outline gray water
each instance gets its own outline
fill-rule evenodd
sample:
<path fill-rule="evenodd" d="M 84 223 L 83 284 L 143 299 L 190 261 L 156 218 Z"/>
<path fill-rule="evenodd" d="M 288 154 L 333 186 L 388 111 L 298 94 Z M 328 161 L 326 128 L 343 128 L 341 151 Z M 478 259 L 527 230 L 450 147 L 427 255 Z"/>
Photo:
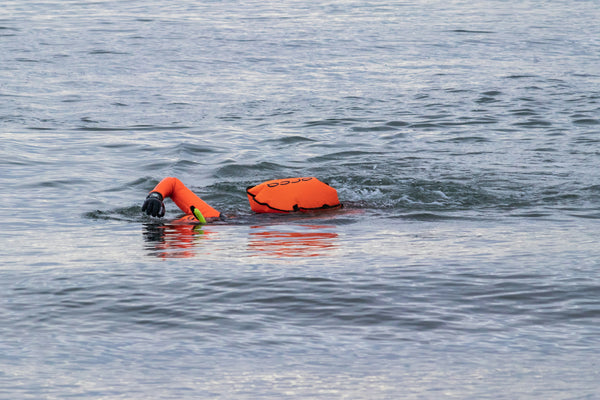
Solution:
<path fill-rule="evenodd" d="M 599 347 L 600 341 L 600 226 L 600 3 L 596 1 L 278 1 L 6 1 L 0 5 L 0 222 L 0 399 L 102 398 L 107 399 L 261 398 L 434 399 L 600 399 Z M 267 179 L 313 175 L 337 188 L 344 210 L 304 215 L 253 215 L 243 190 Z M 203 227 L 174 224 L 180 211 L 168 201 L 166 218 L 159 220 L 142 215 L 139 208 L 148 191 L 165 176 L 176 176 L 229 218 Z"/>

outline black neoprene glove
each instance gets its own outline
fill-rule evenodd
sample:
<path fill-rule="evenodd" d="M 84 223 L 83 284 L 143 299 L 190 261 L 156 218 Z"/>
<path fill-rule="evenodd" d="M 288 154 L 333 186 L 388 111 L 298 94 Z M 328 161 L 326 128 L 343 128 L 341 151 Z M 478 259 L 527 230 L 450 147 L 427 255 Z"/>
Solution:
<path fill-rule="evenodd" d="M 163 201 L 163 197 L 160 193 L 156 192 L 151 192 L 147 197 L 144 202 L 142 208 L 142 212 L 146 212 L 146 214 L 155 217 L 163 217 L 165 214 L 165 207 Z"/>

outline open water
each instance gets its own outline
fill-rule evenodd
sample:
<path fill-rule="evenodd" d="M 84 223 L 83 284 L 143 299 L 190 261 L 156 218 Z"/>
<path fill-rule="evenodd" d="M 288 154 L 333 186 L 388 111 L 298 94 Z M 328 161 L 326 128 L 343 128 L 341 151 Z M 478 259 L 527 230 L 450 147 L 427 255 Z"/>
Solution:
<path fill-rule="evenodd" d="M 185 399 L 190 398 L 275 399 L 600 399 L 600 5 L 599 1 L 525 0 L 322 1 L 2 0 L 0 12 L 0 399 Z M 345 210 L 323 214 L 264 216 L 251 214 L 244 189 L 266 179 L 313 175 L 337 188 Z M 201 227 L 172 224 L 180 213 L 171 202 L 163 221 L 141 215 L 140 206 L 148 191 L 165 176 L 176 176 L 229 217 L 228 221 Z"/>

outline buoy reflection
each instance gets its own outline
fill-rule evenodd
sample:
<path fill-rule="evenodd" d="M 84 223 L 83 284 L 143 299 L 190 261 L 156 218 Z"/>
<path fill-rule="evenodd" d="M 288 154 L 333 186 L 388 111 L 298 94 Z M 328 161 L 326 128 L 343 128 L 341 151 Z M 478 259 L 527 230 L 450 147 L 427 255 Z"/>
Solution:
<path fill-rule="evenodd" d="M 337 243 L 338 234 L 334 232 L 323 231 L 329 226 L 311 225 L 295 226 L 301 230 L 288 231 L 276 230 L 272 227 L 258 226 L 253 226 L 249 236 L 248 249 L 255 254 L 250 254 L 254 256 L 265 255 L 280 257 L 312 257 L 324 255 L 337 247 Z"/>

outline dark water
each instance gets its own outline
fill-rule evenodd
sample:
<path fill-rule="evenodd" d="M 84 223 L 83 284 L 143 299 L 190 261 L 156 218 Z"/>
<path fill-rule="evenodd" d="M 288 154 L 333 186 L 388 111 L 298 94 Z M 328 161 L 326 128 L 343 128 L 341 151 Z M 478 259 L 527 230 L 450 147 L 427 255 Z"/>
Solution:
<path fill-rule="evenodd" d="M 600 162 L 600 9 L 597 1 L 249 2 L 213 1 L 4 1 L 0 7 L 0 184 L 3 189 L 0 211 L 0 399 L 108 398 L 113 399 L 183 398 L 516 399 L 594 399 L 599 397 L 600 293 L 600 182 L 598 166 Z M 321 214 L 265 216 L 251 214 L 244 189 L 265 179 L 314 175 L 337 188 L 345 210 Z M 141 216 L 140 205 L 147 192 L 165 176 L 177 176 L 229 219 L 205 227 L 173 224 L 180 211 L 170 202 L 164 221 Z"/>

